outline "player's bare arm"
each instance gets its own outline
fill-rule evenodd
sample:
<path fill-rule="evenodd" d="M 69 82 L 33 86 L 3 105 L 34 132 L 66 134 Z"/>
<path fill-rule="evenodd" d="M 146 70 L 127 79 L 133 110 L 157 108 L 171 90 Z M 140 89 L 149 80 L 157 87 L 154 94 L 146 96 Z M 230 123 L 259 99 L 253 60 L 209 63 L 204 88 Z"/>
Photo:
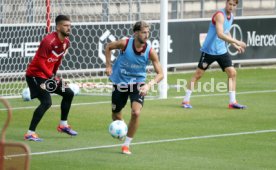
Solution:
<path fill-rule="evenodd" d="M 110 76 L 112 73 L 111 56 L 111 51 L 115 49 L 118 49 L 123 50 L 126 44 L 126 40 L 124 39 L 123 39 L 113 42 L 108 43 L 105 48 L 106 65 L 106 71 L 105 71 L 108 76 Z"/>
<path fill-rule="evenodd" d="M 240 45 L 239 45 L 235 43 L 230 43 L 232 44 L 234 48 L 236 48 L 239 53 L 244 53 L 245 52 L 246 44 L 244 42 L 237 40 L 238 41 Z M 228 35 L 231 39 L 232 37 L 230 33 L 229 32 Z"/>
<path fill-rule="evenodd" d="M 224 17 L 222 13 L 218 13 L 214 18 L 214 19 L 216 23 L 216 29 L 218 37 L 223 40 L 227 42 L 232 44 L 236 44 L 238 46 L 242 47 L 243 49 L 246 48 L 246 44 L 244 42 L 240 41 L 237 40 L 226 34 L 225 35 L 223 29 Z"/>
<path fill-rule="evenodd" d="M 244 53 L 245 52 L 245 48 L 236 44 L 237 43 L 231 43 L 231 44 L 238 52 L 239 53 Z M 232 37 L 230 33 L 227 35 L 230 37 Z"/>
<path fill-rule="evenodd" d="M 154 69 L 156 73 L 156 76 L 146 84 L 140 88 L 140 94 L 144 96 L 145 96 L 150 88 L 155 84 L 159 83 L 163 78 L 164 77 L 162 68 L 158 58 L 158 56 L 155 50 L 153 49 L 151 49 L 150 55 L 150 59 L 152 62 Z"/>

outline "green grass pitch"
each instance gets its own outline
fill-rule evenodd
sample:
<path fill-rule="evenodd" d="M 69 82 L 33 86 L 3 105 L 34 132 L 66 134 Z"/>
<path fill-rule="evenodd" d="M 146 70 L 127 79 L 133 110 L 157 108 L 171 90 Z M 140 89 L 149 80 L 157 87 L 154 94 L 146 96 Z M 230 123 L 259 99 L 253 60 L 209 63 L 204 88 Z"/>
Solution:
<path fill-rule="evenodd" d="M 253 170 L 263 170 L 276 169 L 275 159 L 276 155 L 276 68 L 259 68 L 255 69 L 238 69 L 237 90 L 237 98 L 240 103 L 248 106 L 247 110 L 231 110 L 227 108 L 228 102 L 228 96 L 226 92 L 194 92 L 191 99 L 193 109 L 188 110 L 180 107 L 184 89 L 169 88 L 168 99 L 164 100 L 157 99 L 153 100 L 146 100 L 140 116 L 140 126 L 131 146 L 132 156 L 120 154 L 120 141 L 112 138 L 108 133 L 108 126 L 111 121 L 111 108 L 110 97 L 102 96 L 75 96 L 69 117 L 69 122 L 80 134 L 76 137 L 71 137 L 57 132 L 56 127 L 60 119 L 59 106 L 61 98 L 53 95 L 53 107 L 48 110 L 37 128 L 37 132 L 44 141 L 39 143 L 24 141 L 23 136 L 28 128 L 34 109 L 39 104 L 37 100 L 24 102 L 20 99 L 8 99 L 13 108 L 13 118 L 7 132 L 7 141 L 23 142 L 29 145 L 31 149 L 31 170 L 40 170 L 74 169 L 83 170 L 181 170 L 195 170 L 200 169 L 207 170 Z M 216 83 L 226 81 L 226 74 L 218 70 L 216 71 L 207 71 L 200 82 L 204 83 L 208 82 L 213 78 Z M 179 73 L 175 74 L 169 74 L 168 79 L 170 87 L 177 84 L 177 79 L 189 80 L 193 73 Z M 124 119 L 128 122 L 130 115 L 129 102 L 123 111 Z M 6 118 L 2 107 L 0 117 L 1 123 Z"/>

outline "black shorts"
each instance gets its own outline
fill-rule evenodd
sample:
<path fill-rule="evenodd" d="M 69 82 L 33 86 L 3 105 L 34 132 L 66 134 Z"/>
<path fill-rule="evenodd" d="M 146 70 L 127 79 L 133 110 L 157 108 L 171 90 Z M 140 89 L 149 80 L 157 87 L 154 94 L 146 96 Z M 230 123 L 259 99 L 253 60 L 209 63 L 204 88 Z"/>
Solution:
<path fill-rule="evenodd" d="M 112 100 L 112 112 L 114 113 L 118 113 L 123 109 L 127 102 L 129 96 L 131 102 L 131 106 L 134 101 L 140 103 L 143 107 L 144 100 L 144 96 L 141 96 L 139 93 L 139 88 L 145 84 L 132 84 L 123 87 L 121 86 L 113 85 Z"/>
<path fill-rule="evenodd" d="M 71 94 L 74 92 L 64 84 L 63 83 L 61 79 L 59 82 L 57 82 L 51 79 L 42 79 L 44 78 L 26 76 L 26 80 L 29 88 L 30 90 L 31 99 L 48 96 L 51 93 L 55 93 L 62 96 L 66 95 L 70 93 Z M 45 84 L 45 88 L 44 89 L 43 84 Z"/>
<path fill-rule="evenodd" d="M 225 68 L 233 66 L 232 65 L 232 61 L 230 57 L 227 53 L 220 55 L 210 55 L 206 53 L 202 52 L 200 60 L 198 64 L 198 67 L 203 70 L 207 70 L 210 64 L 211 65 L 214 61 L 218 61 L 217 62 L 221 68 L 223 72 L 224 70 L 225 72 Z"/>

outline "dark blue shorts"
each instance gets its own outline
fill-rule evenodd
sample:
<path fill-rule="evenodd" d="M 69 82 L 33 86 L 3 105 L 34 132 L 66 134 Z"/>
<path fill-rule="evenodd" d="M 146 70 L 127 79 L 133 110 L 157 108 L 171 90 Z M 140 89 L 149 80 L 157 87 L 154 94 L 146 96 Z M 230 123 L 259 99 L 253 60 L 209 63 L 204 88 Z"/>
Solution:
<path fill-rule="evenodd" d="M 219 65 L 221 67 L 222 71 L 225 71 L 225 68 L 233 66 L 232 65 L 232 61 L 230 57 L 227 53 L 220 55 L 210 55 L 206 53 L 202 52 L 201 57 L 198 64 L 198 67 L 203 70 L 207 70 L 212 63 L 216 61 Z"/>
<path fill-rule="evenodd" d="M 131 103 L 131 105 L 134 101 L 140 103 L 143 107 L 144 100 L 144 96 L 141 96 L 139 93 L 139 88 L 145 84 L 129 84 L 131 85 L 121 86 L 113 85 L 112 100 L 112 112 L 115 113 L 119 113 L 125 106 L 127 102 L 128 98 L 130 98 Z"/>

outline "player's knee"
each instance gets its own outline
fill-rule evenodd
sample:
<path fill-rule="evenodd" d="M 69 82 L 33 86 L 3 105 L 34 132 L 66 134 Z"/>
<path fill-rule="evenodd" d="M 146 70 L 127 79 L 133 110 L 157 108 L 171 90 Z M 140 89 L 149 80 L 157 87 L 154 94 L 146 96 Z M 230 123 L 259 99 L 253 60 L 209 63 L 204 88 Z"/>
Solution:
<path fill-rule="evenodd" d="M 132 112 L 132 117 L 134 118 L 138 118 L 140 114 L 140 109 L 133 109 Z"/>
<path fill-rule="evenodd" d="M 74 93 L 71 89 L 67 91 L 67 93 L 68 97 L 72 97 L 73 99 L 74 95 Z"/>
<path fill-rule="evenodd" d="M 52 101 L 43 101 L 41 104 L 45 110 L 49 109 L 51 107 L 52 103 Z"/>
<path fill-rule="evenodd" d="M 228 77 L 231 78 L 235 78 L 237 74 L 236 70 L 234 69 L 230 69 L 232 70 L 228 72 Z"/>
<path fill-rule="evenodd" d="M 70 89 L 71 90 L 66 90 L 65 94 L 62 96 L 65 97 L 67 99 L 73 99 L 74 95 L 74 92 Z"/>
<path fill-rule="evenodd" d="M 74 96 L 74 91 L 73 93 L 72 91 L 68 93 L 68 98 L 71 98 L 71 100 Z"/>

